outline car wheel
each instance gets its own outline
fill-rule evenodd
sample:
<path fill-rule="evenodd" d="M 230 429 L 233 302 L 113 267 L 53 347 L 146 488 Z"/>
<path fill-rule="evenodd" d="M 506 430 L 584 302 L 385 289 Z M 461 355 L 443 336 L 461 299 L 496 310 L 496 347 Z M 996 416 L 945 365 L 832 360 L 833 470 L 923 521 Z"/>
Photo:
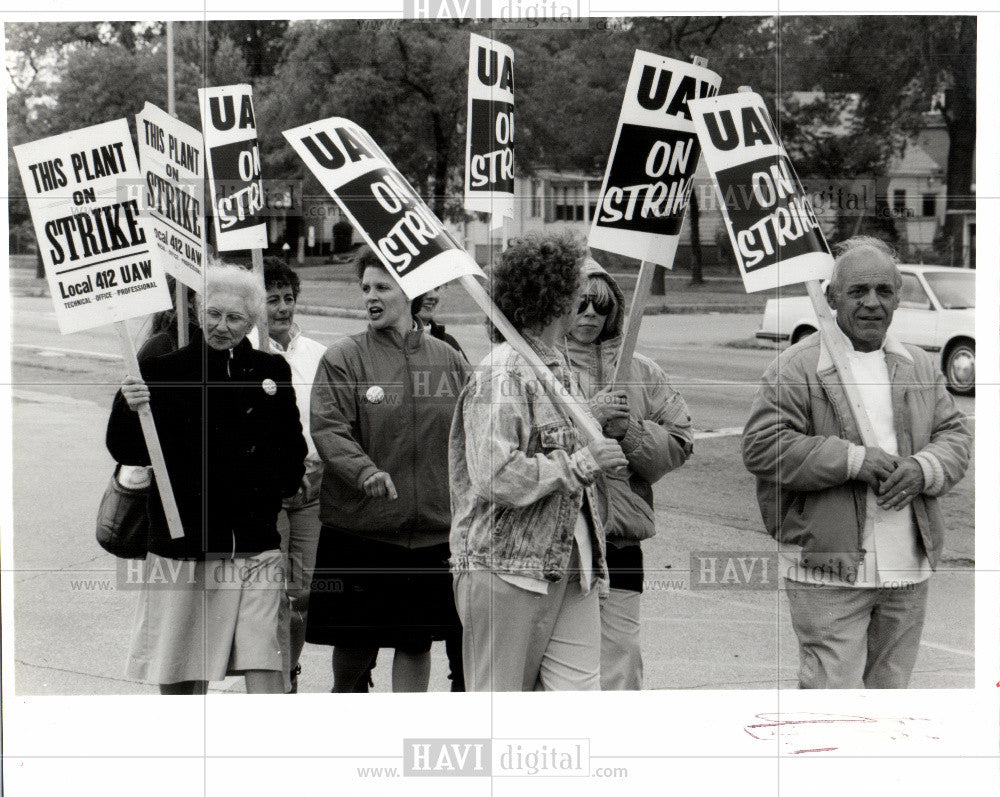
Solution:
<path fill-rule="evenodd" d="M 970 395 L 974 393 L 975 387 L 975 342 L 963 338 L 950 346 L 945 354 L 943 370 L 947 380 L 949 390 L 958 395 Z"/>
<path fill-rule="evenodd" d="M 801 326 L 794 331 L 790 342 L 793 344 L 797 343 L 806 337 L 815 333 L 817 330 L 809 326 Z"/>

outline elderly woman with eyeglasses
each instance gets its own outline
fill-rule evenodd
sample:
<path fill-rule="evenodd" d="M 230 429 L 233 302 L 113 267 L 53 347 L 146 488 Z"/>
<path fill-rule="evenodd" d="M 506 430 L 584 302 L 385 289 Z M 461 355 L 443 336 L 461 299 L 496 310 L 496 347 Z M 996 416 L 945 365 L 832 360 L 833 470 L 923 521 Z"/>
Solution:
<path fill-rule="evenodd" d="M 107 447 L 122 465 L 148 466 L 149 458 L 136 411 L 146 401 L 152 411 L 183 528 L 183 537 L 171 539 L 157 491 L 151 492 L 149 549 L 127 669 L 128 676 L 158 684 L 162 694 L 204 694 L 208 682 L 221 680 L 228 674 L 244 674 L 247 692 L 280 693 L 285 688 L 278 611 L 286 577 L 276 522 L 282 499 L 296 493 L 304 473 L 305 444 L 287 362 L 280 357 L 253 350 L 245 335 L 266 318 L 264 288 L 257 276 L 235 265 L 210 265 L 200 309 L 203 338 L 170 354 L 145 360 L 141 365 L 142 379 L 127 376 L 114 404 L 107 431 Z"/>

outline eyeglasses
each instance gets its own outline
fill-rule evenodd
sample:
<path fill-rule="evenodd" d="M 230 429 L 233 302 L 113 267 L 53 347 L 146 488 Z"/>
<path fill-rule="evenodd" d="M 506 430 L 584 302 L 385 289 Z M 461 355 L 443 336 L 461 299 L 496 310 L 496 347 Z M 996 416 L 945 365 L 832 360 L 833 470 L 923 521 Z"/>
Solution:
<path fill-rule="evenodd" d="M 601 315 L 608 315 L 614 306 L 614 299 L 586 294 L 581 297 L 581 301 L 576 314 L 581 314 L 585 312 L 588 306 L 592 304 L 596 314 Z"/>
<path fill-rule="evenodd" d="M 235 327 L 246 323 L 249 319 L 245 316 L 235 313 L 227 313 L 224 317 L 221 312 L 214 308 L 205 308 L 205 315 L 208 321 L 217 324 L 225 317 L 226 323 L 228 327 Z"/>

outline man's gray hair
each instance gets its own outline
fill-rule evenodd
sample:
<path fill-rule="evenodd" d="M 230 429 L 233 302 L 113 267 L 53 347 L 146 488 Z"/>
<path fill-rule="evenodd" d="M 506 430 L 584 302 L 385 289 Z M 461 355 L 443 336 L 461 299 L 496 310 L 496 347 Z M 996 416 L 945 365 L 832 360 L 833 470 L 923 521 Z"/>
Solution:
<path fill-rule="evenodd" d="M 226 291 L 240 296 L 243 300 L 247 314 L 258 328 L 266 319 L 266 294 L 264 290 L 262 278 L 247 269 L 218 260 L 212 260 L 205 271 L 205 287 L 204 294 L 196 293 L 196 306 L 201 317 L 206 301 L 215 291 Z"/>
<path fill-rule="evenodd" d="M 834 247 L 836 255 L 834 266 L 830 281 L 829 287 L 839 286 L 840 275 L 842 264 L 855 258 L 875 255 L 886 260 L 893 268 L 897 290 L 902 285 L 902 277 L 897 267 L 898 263 L 898 257 L 896 251 L 883 240 L 870 236 L 863 236 L 859 235 L 841 242 Z"/>

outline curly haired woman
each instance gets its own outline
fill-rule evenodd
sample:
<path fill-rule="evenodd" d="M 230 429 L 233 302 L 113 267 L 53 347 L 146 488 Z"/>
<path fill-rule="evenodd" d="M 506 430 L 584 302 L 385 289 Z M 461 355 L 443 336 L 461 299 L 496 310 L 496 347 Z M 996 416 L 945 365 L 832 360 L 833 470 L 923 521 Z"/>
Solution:
<path fill-rule="evenodd" d="M 572 421 L 552 399 L 526 360 L 494 330 L 495 347 L 480 365 L 459 399 L 449 441 L 449 463 L 453 521 L 450 540 L 457 610 L 462 621 L 466 687 L 469 691 L 599 690 L 600 626 L 598 593 L 607 591 L 604 535 L 591 486 L 603 471 L 623 466 L 627 461 L 618 442 L 602 437 L 584 446 Z M 569 237 L 528 238 L 507 249 L 493 275 L 494 302 L 544 362 L 571 397 L 585 402 L 563 355 L 557 349 L 575 319 L 580 283 L 579 263 L 583 247 Z"/>

